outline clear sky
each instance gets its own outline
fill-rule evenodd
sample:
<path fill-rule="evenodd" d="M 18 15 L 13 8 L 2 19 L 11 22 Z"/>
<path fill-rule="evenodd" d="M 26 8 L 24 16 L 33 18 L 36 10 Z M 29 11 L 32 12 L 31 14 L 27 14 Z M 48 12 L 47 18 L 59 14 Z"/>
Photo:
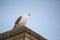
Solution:
<path fill-rule="evenodd" d="M 26 25 L 26 26 L 39 34 L 43 36 L 49 40 L 60 40 L 60 0 L 0 0 L 0 33 L 1 33 L 11 30 L 14 26 L 14 24 L 17 18 L 22 15 L 26 12 L 28 12 L 32 14 L 31 18 L 30 16 L 28 21 Z"/>

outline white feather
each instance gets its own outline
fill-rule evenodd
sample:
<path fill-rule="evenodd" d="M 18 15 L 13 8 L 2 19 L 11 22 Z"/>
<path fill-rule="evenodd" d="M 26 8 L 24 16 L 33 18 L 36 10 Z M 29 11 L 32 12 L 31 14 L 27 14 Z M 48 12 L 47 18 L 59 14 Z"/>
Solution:
<path fill-rule="evenodd" d="M 29 15 L 27 13 L 23 15 L 21 21 L 19 23 L 20 26 L 25 25 L 28 20 Z"/>

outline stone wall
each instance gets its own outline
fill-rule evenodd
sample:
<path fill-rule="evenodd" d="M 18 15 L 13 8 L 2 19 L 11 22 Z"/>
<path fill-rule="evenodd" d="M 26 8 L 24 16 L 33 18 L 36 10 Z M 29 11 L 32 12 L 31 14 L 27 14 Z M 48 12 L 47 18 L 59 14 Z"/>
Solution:
<path fill-rule="evenodd" d="M 9 31 L 5 32 L 1 34 L 0 35 L 0 40 L 48 40 L 46 39 L 40 35 L 35 32 L 24 26 L 20 27 L 17 27 L 16 29 L 16 27 L 13 29 Z"/>
<path fill-rule="evenodd" d="M 24 32 L 25 33 L 22 33 L 18 35 L 13 36 L 6 39 L 7 40 L 39 40 L 37 38 L 29 34 Z"/>

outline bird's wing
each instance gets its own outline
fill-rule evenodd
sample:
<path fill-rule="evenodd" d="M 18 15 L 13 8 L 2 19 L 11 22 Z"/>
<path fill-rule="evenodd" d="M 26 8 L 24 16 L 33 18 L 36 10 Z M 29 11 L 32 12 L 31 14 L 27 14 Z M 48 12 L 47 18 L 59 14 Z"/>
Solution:
<path fill-rule="evenodd" d="M 16 21 L 15 24 L 17 24 L 21 21 L 22 17 L 21 15 Z"/>

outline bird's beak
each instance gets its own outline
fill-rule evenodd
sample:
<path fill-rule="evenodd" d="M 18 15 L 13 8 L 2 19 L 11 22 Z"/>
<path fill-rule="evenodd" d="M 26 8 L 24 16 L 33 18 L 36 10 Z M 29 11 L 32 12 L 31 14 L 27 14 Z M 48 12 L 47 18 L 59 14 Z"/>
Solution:
<path fill-rule="evenodd" d="M 30 16 L 31 16 L 31 14 L 27 14 Z"/>

